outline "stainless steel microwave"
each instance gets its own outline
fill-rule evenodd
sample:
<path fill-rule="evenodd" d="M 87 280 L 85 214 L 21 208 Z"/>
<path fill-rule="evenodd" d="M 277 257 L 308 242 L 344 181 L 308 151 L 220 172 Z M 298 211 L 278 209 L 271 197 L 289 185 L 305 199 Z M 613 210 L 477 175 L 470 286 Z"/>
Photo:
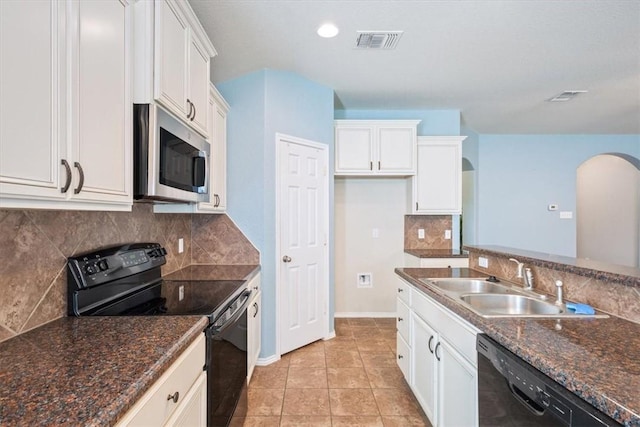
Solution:
<path fill-rule="evenodd" d="M 134 104 L 134 200 L 145 200 L 143 199 L 171 202 L 209 202 L 210 145 L 206 140 L 156 104 Z"/>

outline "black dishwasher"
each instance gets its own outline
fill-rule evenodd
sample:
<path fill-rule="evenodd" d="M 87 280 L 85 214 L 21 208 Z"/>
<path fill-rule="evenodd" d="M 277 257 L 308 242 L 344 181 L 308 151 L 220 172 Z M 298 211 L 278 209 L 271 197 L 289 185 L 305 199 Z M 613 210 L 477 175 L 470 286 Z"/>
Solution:
<path fill-rule="evenodd" d="M 477 338 L 478 366 L 478 390 L 479 426 L 484 427 L 491 427 L 578 426 L 582 427 L 599 426 L 618 426 L 617 422 L 578 397 L 484 334 L 479 334 Z"/>

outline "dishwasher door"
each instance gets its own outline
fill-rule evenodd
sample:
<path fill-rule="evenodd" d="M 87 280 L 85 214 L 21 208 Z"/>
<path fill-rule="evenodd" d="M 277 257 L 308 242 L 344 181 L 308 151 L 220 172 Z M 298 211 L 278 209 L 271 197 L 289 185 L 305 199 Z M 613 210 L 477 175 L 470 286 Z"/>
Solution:
<path fill-rule="evenodd" d="M 615 426 L 620 425 L 605 414 L 581 399 L 484 334 L 478 334 L 477 339 L 478 361 L 478 389 L 479 427 L 498 427 L 571 426 L 590 427 Z"/>

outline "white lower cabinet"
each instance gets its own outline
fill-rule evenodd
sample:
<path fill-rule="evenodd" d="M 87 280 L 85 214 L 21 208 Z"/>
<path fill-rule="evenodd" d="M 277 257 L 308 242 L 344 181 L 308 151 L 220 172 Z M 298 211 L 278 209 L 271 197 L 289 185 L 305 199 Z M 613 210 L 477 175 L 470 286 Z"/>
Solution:
<path fill-rule="evenodd" d="M 476 335 L 480 331 L 414 287 L 410 286 L 411 297 L 409 310 L 411 322 L 409 329 L 410 338 L 408 344 L 410 352 L 410 386 L 422 408 L 434 427 L 472 427 L 478 425 L 477 366 L 477 356 L 475 348 Z M 398 360 L 401 369 L 404 369 Z M 400 281 L 406 286 L 406 282 Z"/>
<path fill-rule="evenodd" d="M 258 359 L 261 348 L 261 301 L 260 278 L 259 274 L 248 283 L 248 289 L 253 292 L 247 311 L 248 318 L 247 331 L 247 336 L 248 346 L 247 344 L 248 373 L 247 382 L 249 382 Z"/>
<path fill-rule="evenodd" d="M 206 383 L 207 376 L 203 368 L 205 364 L 205 336 L 201 334 L 178 358 L 132 407 L 117 424 L 118 427 L 127 426 L 178 426 L 201 427 L 206 426 L 207 394 Z"/>

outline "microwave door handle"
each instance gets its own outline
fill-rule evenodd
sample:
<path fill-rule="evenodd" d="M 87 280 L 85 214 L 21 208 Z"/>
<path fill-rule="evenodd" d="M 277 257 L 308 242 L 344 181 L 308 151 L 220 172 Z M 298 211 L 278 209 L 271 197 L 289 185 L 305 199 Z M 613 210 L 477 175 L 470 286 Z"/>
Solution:
<path fill-rule="evenodd" d="M 193 159 L 194 164 L 193 173 L 193 186 L 199 189 L 202 189 L 206 191 L 206 181 L 208 165 L 207 162 L 207 156 L 206 152 L 202 151 L 198 151 L 196 155 Z M 202 191 L 198 191 L 198 193 L 202 193 Z M 202 167 L 199 166 L 202 165 Z M 199 172 L 202 171 L 202 173 Z"/>

